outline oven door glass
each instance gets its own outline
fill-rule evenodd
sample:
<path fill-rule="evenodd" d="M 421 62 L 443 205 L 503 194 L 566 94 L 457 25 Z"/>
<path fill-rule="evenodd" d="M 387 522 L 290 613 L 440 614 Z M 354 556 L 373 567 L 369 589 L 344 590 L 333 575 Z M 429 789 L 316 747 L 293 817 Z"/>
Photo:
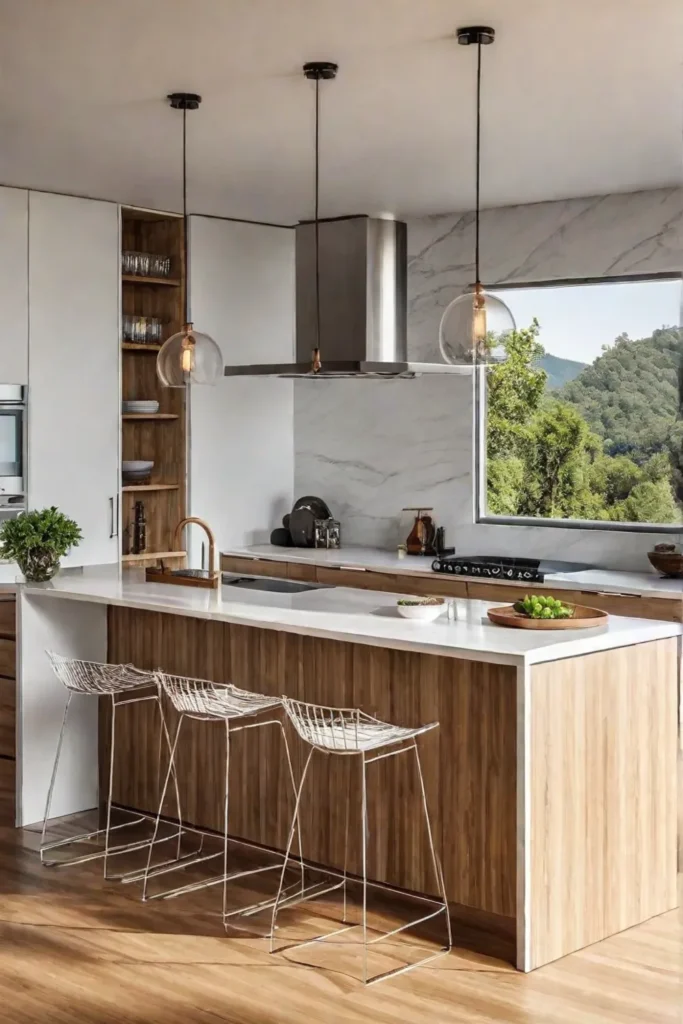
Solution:
<path fill-rule="evenodd" d="M 23 409 L 12 409 L 0 407 L 0 476 L 4 477 L 19 478 L 23 477 L 22 455 L 23 451 Z"/>

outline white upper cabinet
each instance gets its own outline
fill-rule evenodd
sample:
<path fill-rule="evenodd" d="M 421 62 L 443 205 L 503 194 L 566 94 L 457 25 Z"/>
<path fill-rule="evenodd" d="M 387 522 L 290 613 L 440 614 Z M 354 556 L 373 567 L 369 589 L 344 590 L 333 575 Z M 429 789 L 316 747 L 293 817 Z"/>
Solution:
<path fill-rule="evenodd" d="M 29 195 L 29 292 L 30 314 L 28 436 L 28 502 L 32 508 L 55 505 L 78 522 L 85 537 L 65 564 L 113 563 L 119 559 L 118 527 L 119 453 L 120 449 L 119 210 L 116 204 L 32 191 Z"/>
<path fill-rule="evenodd" d="M 292 507 L 293 469 L 293 381 L 280 379 L 232 377 L 222 379 L 215 387 L 193 386 L 191 395 L 189 496 L 191 514 L 205 518 L 215 531 L 218 548 L 267 541 L 271 530 Z M 189 278 L 191 315 L 197 329 L 209 333 L 220 347 L 224 363 L 293 362 L 294 344 L 294 229 L 194 216 L 190 218 L 189 245 Z M 201 558 L 199 531 L 188 530 L 192 565 L 199 566 Z"/>
<path fill-rule="evenodd" d="M 9 383 L 26 384 L 28 379 L 28 267 L 27 263 L 28 243 L 28 191 L 16 188 L 0 187 L 0 314 L 2 318 L 2 331 L 0 335 L 0 384 Z"/>

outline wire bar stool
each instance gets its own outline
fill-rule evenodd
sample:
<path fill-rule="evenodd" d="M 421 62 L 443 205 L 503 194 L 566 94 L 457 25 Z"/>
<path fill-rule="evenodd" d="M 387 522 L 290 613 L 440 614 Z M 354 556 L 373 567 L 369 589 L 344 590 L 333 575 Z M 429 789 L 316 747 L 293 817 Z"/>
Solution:
<path fill-rule="evenodd" d="M 282 854 L 277 854 L 277 862 L 245 870 L 228 871 L 229 821 L 229 786 L 231 738 L 239 732 L 273 725 L 281 730 L 292 792 L 297 793 L 289 747 L 282 717 L 257 718 L 262 714 L 282 709 L 281 699 L 243 690 L 232 684 L 221 684 L 205 680 L 171 675 L 160 671 L 156 675 L 160 690 L 164 692 L 179 716 L 170 754 L 169 764 L 161 794 L 153 839 L 149 847 L 147 866 L 143 872 L 127 876 L 124 882 L 143 881 L 142 900 L 172 898 L 220 884 L 222 888 L 222 919 L 226 927 L 229 918 L 253 914 L 272 905 L 272 897 L 246 907 L 228 910 L 228 882 L 281 868 Z M 152 868 L 152 858 L 168 784 L 175 769 L 175 757 L 184 721 L 189 718 L 198 721 L 224 724 L 226 741 L 223 851 L 202 855 L 202 848 L 190 859 L 170 859 Z M 222 856 L 222 872 L 216 876 L 152 894 L 148 892 L 149 880 L 178 869 L 185 869 L 215 859 Z M 231 842 L 263 852 L 263 848 L 246 841 L 233 838 Z M 202 829 L 184 825 L 183 829 L 203 836 Z M 303 864 L 300 888 L 303 888 Z"/>
<path fill-rule="evenodd" d="M 317 885 L 292 896 L 284 895 L 284 880 L 295 832 L 298 826 L 302 792 L 314 751 L 330 755 L 357 756 L 361 764 L 362 876 L 362 908 L 361 921 L 363 944 L 362 983 L 369 985 L 423 965 L 448 953 L 452 946 L 452 933 L 442 869 L 434 843 L 419 752 L 416 741 L 417 736 L 439 727 L 437 722 L 413 728 L 399 727 L 373 717 L 357 709 L 327 707 L 293 700 L 283 696 L 282 703 L 293 726 L 303 741 L 310 746 L 296 794 L 295 806 L 277 895 L 273 905 L 270 938 L 270 953 L 275 952 L 275 936 L 278 912 L 285 906 L 289 907 L 339 889 L 343 889 L 343 927 L 329 933 L 301 942 L 293 942 L 286 948 L 301 948 L 341 934 L 359 926 L 347 923 L 347 866 L 350 789 L 347 787 L 344 872 L 326 868 L 315 869 L 339 881 L 320 889 Z M 367 796 L 367 767 L 372 763 L 414 751 L 424 818 L 433 868 L 440 899 L 414 895 L 410 897 L 437 908 L 420 917 L 368 940 L 367 897 L 368 885 L 396 892 L 400 890 L 377 883 L 369 883 L 367 876 L 368 819 Z M 442 914 L 446 917 L 446 944 L 439 950 L 414 963 L 368 978 L 368 947 L 401 932 L 415 927 Z"/>
<path fill-rule="evenodd" d="M 112 826 L 111 821 L 115 756 L 116 718 L 118 710 L 123 706 L 152 701 L 158 706 L 161 722 L 158 753 L 158 775 L 160 771 L 162 745 L 164 738 L 170 753 L 170 739 L 161 704 L 155 675 L 130 665 L 99 663 L 70 658 L 47 650 L 46 655 L 55 674 L 68 691 L 47 797 L 41 833 L 40 855 L 42 864 L 47 867 L 72 866 L 103 857 L 105 879 L 123 877 L 122 873 L 113 876 L 108 873 L 108 860 L 110 856 L 142 849 L 150 843 L 150 838 L 111 846 L 110 834 L 120 829 L 138 825 L 154 816 L 139 813 L 131 820 Z M 111 698 L 111 718 L 109 776 L 105 827 L 78 835 L 47 842 L 46 835 L 55 785 L 72 697 L 77 694 Z M 45 856 L 51 851 L 87 840 L 97 840 L 104 835 L 104 848 L 79 856 L 53 860 Z M 177 838 L 179 848 L 183 822 L 179 822 L 178 831 L 164 839 Z M 154 686 L 154 692 L 136 696 L 128 695 Z M 177 780 L 174 774 L 177 804 L 180 808 Z"/>

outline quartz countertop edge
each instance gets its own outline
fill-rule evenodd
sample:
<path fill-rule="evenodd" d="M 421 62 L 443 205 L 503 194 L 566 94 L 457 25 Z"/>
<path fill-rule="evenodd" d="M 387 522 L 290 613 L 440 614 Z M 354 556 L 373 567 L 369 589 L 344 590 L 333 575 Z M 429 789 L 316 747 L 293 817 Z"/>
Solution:
<path fill-rule="evenodd" d="M 296 562 L 327 567 L 422 576 L 490 584 L 524 585 L 519 581 L 476 577 L 437 575 L 432 570 L 433 557 L 407 556 L 400 558 L 394 552 L 380 549 L 357 547 L 333 549 L 313 549 L 263 544 L 229 549 L 221 552 L 224 556 L 287 562 Z M 571 574 L 548 574 L 542 586 L 555 588 L 683 600 L 683 579 L 664 578 L 654 571 L 631 572 L 616 570 L 593 569 Z"/>
<path fill-rule="evenodd" d="M 99 603 L 264 628 L 354 643 L 492 663 L 526 666 L 683 635 L 683 624 L 611 615 L 606 627 L 561 631 L 536 631 L 505 628 L 491 624 L 485 616 L 492 603 L 473 600 L 455 600 L 457 618 L 454 622 L 443 614 L 432 624 L 400 618 L 395 608 L 399 595 L 332 587 L 291 594 L 250 591 L 235 593 L 226 586 L 214 591 L 144 582 L 144 575 L 133 570 L 122 572 L 107 567 L 62 573 L 48 584 L 24 584 L 20 590 L 27 596 Z"/>

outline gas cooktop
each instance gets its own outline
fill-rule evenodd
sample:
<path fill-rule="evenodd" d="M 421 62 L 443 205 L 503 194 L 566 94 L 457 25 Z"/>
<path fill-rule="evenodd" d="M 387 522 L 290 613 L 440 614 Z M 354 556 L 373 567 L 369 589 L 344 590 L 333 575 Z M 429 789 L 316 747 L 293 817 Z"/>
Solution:
<path fill-rule="evenodd" d="M 546 559 L 517 558 L 502 556 L 471 556 L 454 554 L 435 559 L 431 568 L 436 572 L 462 576 L 534 583 L 542 583 L 547 574 L 571 574 L 594 568 L 588 564 Z"/>

